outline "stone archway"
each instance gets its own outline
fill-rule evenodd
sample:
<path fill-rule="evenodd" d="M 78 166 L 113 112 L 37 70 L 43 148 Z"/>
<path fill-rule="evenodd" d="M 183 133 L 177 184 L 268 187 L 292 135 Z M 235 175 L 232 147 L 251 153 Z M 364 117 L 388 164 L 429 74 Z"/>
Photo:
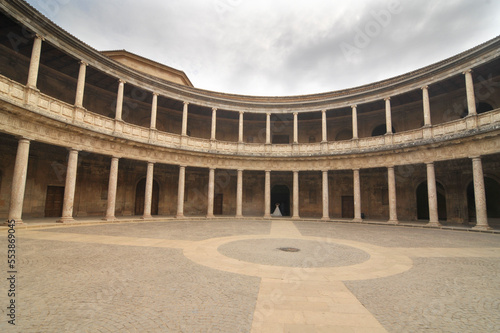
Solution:
<path fill-rule="evenodd" d="M 271 190 L 271 212 L 273 212 L 275 207 L 276 203 L 280 203 L 280 209 L 283 216 L 290 216 L 290 192 L 289 188 L 285 185 L 274 185 Z"/>
<path fill-rule="evenodd" d="M 500 207 L 498 204 L 500 201 L 500 185 L 497 181 L 492 178 L 488 177 L 484 177 L 484 182 L 486 199 L 487 213 L 488 218 L 500 219 Z M 476 221 L 476 212 L 473 181 L 471 181 L 467 187 L 467 201 L 468 213 L 469 221 Z"/>
<path fill-rule="evenodd" d="M 429 220 L 429 214 L 428 193 L 427 182 L 425 181 L 418 186 L 416 191 L 417 203 L 417 219 Z M 436 181 L 436 187 L 438 206 L 438 216 L 439 220 L 447 220 L 446 195 L 444 186 L 440 183 Z"/>
<path fill-rule="evenodd" d="M 145 192 L 146 178 L 142 178 L 137 184 L 136 189 L 136 195 L 134 215 L 143 215 L 144 211 Z M 153 180 L 152 202 L 151 207 L 151 215 L 158 215 L 159 193 L 159 185 L 157 181 Z"/>

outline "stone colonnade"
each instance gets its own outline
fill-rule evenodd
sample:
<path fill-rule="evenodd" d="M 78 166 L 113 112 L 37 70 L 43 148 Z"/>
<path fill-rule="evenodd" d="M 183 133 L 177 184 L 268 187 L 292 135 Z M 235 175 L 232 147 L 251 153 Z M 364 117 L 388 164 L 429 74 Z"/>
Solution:
<path fill-rule="evenodd" d="M 30 138 L 21 138 L 19 140 L 14 172 L 9 217 L 21 223 L 30 142 Z M 78 155 L 78 149 L 69 149 L 62 217 L 59 222 L 72 221 Z M 474 177 L 474 188 L 476 204 L 477 228 L 488 228 L 482 167 L 480 155 L 472 158 Z M 433 162 L 427 162 L 427 172 L 430 225 L 439 225 L 437 210 L 437 201 L 434 166 Z M 27 89 L 37 89 L 37 82 L 43 37 L 35 35 L 28 74 Z M 117 177 L 119 158 L 112 155 L 109 183 L 106 219 L 113 220 L 116 200 Z M 397 224 L 396 199 L 396 186 L 394 174 L 394 165 L 388 165 L 389 222 Z M 154 163 L 148 161 L 144 211 L 143 218 L 151 218 L 151 204 Z M 353 169 L 354 221 L 361 221 L 361 199 L 359 169 Z M 464 70 L 467 102 L 469 115 L 476 115 L 474 91 L 471 69 Z M 84 93 L 86 69 L 87 63 L 81 60 L 75 96 L 75 107 L 82 108 Z M 179 174 L 177 217 L 184 218 L 185 165 L 179 165 Z M 291 170 L 293 174 L 293 209 L 292 218 L 299 218 L 299 174 L 301 170 Z M 237 169 L 236 217 L 242 217 L 243 169 Z M 328 219 L 328 170 L 322 170 L 322 196 L 323 208 L 322 219 Z M 264 217 L 270 217 L 271 175 L 272 170 L 262 170 L 265 174 L 265 200 Z M 121 123 L 125 81 L 118 78 L 118 87 L 115 120 Z M 428 86 L 422 86 L 424 126 L 432 126 L 429 101 Z M 208 202 L 207 217 L 213 217 L 214 185 L 214 168 L 209 168 Z M 159 94 L 151 91 L 152 97 L 150 129 L 156 130 L 157 103 Z M 390 95 L 385 99 L 385 112 L 387 135 L 392 134 L 392 127 Z M 181 136 L 187 136 L 189 101 L 183 101 Z M 357 104 L 352 104 L 352 136 L 354 140 L 359 138 L 358 133 Z M 239 111 L 238 142 L 243 144 L 244 118 L 244 111 Z M 211 140 L 216 140 L 217 107 L 212 108 Z M 327 142 L 327 123 L 326 110 L 320 110 L 322 114 L 322 142 Z M 266 112 L 266 144 L 271 144 L 271 113 Z M 293 143 L 298 143 L 298 113 L 293 111 Z"/>

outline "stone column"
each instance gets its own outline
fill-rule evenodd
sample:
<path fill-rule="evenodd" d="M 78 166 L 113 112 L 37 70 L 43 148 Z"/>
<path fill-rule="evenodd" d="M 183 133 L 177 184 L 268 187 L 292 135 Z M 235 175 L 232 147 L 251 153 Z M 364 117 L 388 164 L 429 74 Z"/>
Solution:
<path fill-rule="evenodd" d="M 212 108 L 212 115 L 211 132 L 211 140 L 216 140 L 216 116 L 217 108 Z"/>
<path fill-rule="evenodd" d="M 429 221 L 428 225 L 433 226 L 440 226 L 438 215 L 437 189 L 436 188 L 435 172 L 434 163 L 430 162 L 426 163 L 427 171 L 427 178 L 428 194 L 429 216 Z"/>
<path fill-rule="evenodd" d="M 271 123 L 270 119 L 271 113 L 266 113 L 266 144 L 270 144 L 271 142 Z"/>
<path fill-rule="evenodd" d="M 475 115 L 477 114 L 476 110 L 475 99 L 474 89 L 472 75 L 471 76 L 472 69 L 469 69 L 462 73 L 465 74 L 466 86 L 466 92 L 468 108 L 468 115 Z"/>
<path fill-rule="evenodd" d="M 353 139 L 358 139 L 358 132 L 357 113 L 357 108 L 356 104 L 351 106 L 352 110 L 352 132 Z"/>
<path fill-rule="evenodd" d="M 105 220 L 115 220 L 116 195 L 117 191 L 118 169 L 119 162 L 119 158 L 115 157 L 111 157 L 111 162 L 109 180 L 108 186 L 107 207 Z"/>
<path fill-rule="evenodd" d="M 298 114 L 299 113 L 295 112 L 293 114 L 293 143 L 298 143 Z"/>
<path fill-rule="evenodd" d="M 241 217 L 243 216 L 242 212 L 242 208 L 243 188 L 243 170 L 239 169 L 237 171 L 237 189 L 236 208 L 236 217 Z"/>
<path fill-rule="evenodd" d="M 270 213 L 271 207 L 270 208 L 271 202 L 271 171 L 266 169 L 265 174 L 265 194 L 264 192 L 265 197 L 264 204 L 265 204 L 264 215 L 265 218 L 270 218 L 271 216 L 271 211 Z"/>
<path fill-rule="evenodd" d="M 323 213 L 322 220 L 329 220 L 329 199 L 328 178 L 328 170 L 323 170 L 322 173 L 322 201 Z"/>
<path fill-rule="evenodd" d="M 9 220 L 15 220 L 16 224 L 21 224 L 25 189 L 26 185 L 28 164 L 29 156 L 30 140 L 24 138 L 19 139 L 13 174 L 11 192 L 11 198 L 8 217 Z"/>
<path fill-rule="evenodd" d="M 43 38 L 37 34 L 34 39 L 31 57 L 28 75 L 27 87 L 37 89 L 37 81 L 39 69 L 40 59 L 41 54 L 42 42 Z"/>
<path fill-rule="evenodd" d="M 385 104 L 386 122 L 386 130 L 387 134 L 392 134 L 392 123 L 391 110 L 390 97 L 388 97 L 383 100 L 385 100 Z"/>
<path fill-rule="evenodd" d="M 394 166 L 387 167 L 388 171 L 388 187 L 389 209 L 389 221 L 387 222 L 396 224 L 398 223 L 397 212 L 397 206 L 396 187 L 395 174 L 395 170 Z"/>
<path fill-rule="evenodd" d="M 327 134 L 327 123 L 326 114 L 326 110 L 322 110 L 322 142 L 326 142 L 328 141 Z"/>
<path fill-rule="evenodd" d="M 184 210 L 183 212 L 184 206 L 184 201 L 185 181 L 185 166 L 180 166 L 179 169 L 179 173 L 178 192 L 177 213 L 176 217 L 179 218 L 183 218 L 184 216 Z"/>
<path fill-rule="evenodd" d="M 83 107 L 83 101 L 85 84 L 86 68 L 87 64 L 81 60 L 80 64 L 77 85 L 75 100 L 75 106 L 78 107 Z"/>
<path fill-rule="evenodd" d="M 150 129 L 156 129 L 157 113 L 157 109 L 158 93 L 152 93 L 152 101 L 151 114 Z"/>
<path fill-rule="evenodd" d="M 424 126 L 431 126 L 431 122 L 430 105 L 428 90 L 428 86 L 425 86 L 421 88 L 422 90 L 423 106 L 424 118 Z"/>
<path fill-rule="evenodd" d="M 207 195 L 208 196 L 207 201 L 207 218 L 211 218 L 214 217 L 213 211 L 214 209 L 214 194 L 215 184 L 214 186 L 215 178 L 215 169 L 213 168 L 209 168 L 208 192 Z"/>
<path fill-rule="evenodd" d="M 481 158 L 478 156 L 472 158 L 473 168 L 474 193 L 476 212 L 476 225 L 474 229 L 486 230 L 490 229 L 488 222 L 486 200 L 483 171 Z"/>
<path fill-rule="evenodd" d="M 116 111 L 115 114 L 115 120 L 117 120 L 121 121 L 122 119 L 123 97 L 124 99 L 124 87 L 125 81 L 120 79 L 119 82 L 117 97 Z"/>
<path fill-rule="evenodd" d="M 145 189 L 144 210 L 144 212 L 142 218 L 144 219 L 153 217 L 152 216 L 151 212 L 152 200 L 153 183 L 154 167 L 154 163 L 152 162 L 148 162 Z"/>
<path fill-rule="evenodd" d="M 292 219 L 299 219 L 299 172 L 297 171 L 293 171 L 293 212 Z"/>
<path fill-rule="evenodd" d="M 244 121 L 244 113 L 245 112 L 241 111 L 239 113 L 239 126 L 238 137 L 238 141 L 239 143 L 243 143 L 244 125 L 243 127 Z"/>
<path fill-rule="evenodd" d="M 181 135 L 185 136 L 186 134 L 187 136 L 187 125 L 188 111 L 188 107 L 189 103 L 188 102 L 184 102 L 183 109 L 182 120 L 182 124 Z"/>
<path fill-rule="evenodd" d="M 359 169 L 353 169 L 353 183 L 354 205 L 354 217 L 353 221 L 357 222 L 362 221 L 361 214 L 361 197 L 360 180 L 360 176 Z"/>
<path fill-rule="evenodd" d="M 74 220 L 72 214 L 73 216 L 74 199 L 76 183 L 77 172 L 78 158 L 78 150 L 74 149 L 70 149 L 68 158 L 68 162 L 66 176 L 63 204 L 62 216 L 57 222 L 63 223 Z"/>

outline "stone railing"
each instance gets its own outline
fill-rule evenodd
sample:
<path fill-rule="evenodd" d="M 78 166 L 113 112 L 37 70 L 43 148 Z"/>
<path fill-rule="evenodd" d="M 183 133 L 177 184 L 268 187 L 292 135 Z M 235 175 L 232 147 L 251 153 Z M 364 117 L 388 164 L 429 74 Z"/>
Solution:
<path fill-rule="evenodd" d="M 333 141 L 325 143 L 279 144 L 239 143 L 204 139 L 163 132 L 115 120 L 72 105 L 53 98 L 0 75 L 0 99 L 48 118 L 94 132 L 141 143 L 163 147 L 203 153 L 230 155 L 279 157 L 310 156 L 314 155 L 321 156 L 362 153 L 369 150 L 388 150 L 410 145 L 423 145 L 431 141 L 446 140 L 452 136 L 472 130 L 485 129 L 495 124 L 500 124 L 500 108 L 477 116 L 468 117 L 429 127 L 416 129 L 394 134 L 375 137 L 368 137 L 355 140 Z"/>

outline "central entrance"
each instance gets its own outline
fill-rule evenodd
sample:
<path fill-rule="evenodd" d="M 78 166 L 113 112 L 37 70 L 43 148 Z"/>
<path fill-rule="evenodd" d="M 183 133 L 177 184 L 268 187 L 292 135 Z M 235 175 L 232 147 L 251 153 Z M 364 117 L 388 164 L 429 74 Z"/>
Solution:
<path fill-rule="evenodd" d="M 271 194 L 271 212 L 273 212 L 277 203 L 279 203 L 280 210 L 283 216 L 290 216 L 290 191 L 288 187 L 284 185 L 276 185 L 272 187 Z"/>

